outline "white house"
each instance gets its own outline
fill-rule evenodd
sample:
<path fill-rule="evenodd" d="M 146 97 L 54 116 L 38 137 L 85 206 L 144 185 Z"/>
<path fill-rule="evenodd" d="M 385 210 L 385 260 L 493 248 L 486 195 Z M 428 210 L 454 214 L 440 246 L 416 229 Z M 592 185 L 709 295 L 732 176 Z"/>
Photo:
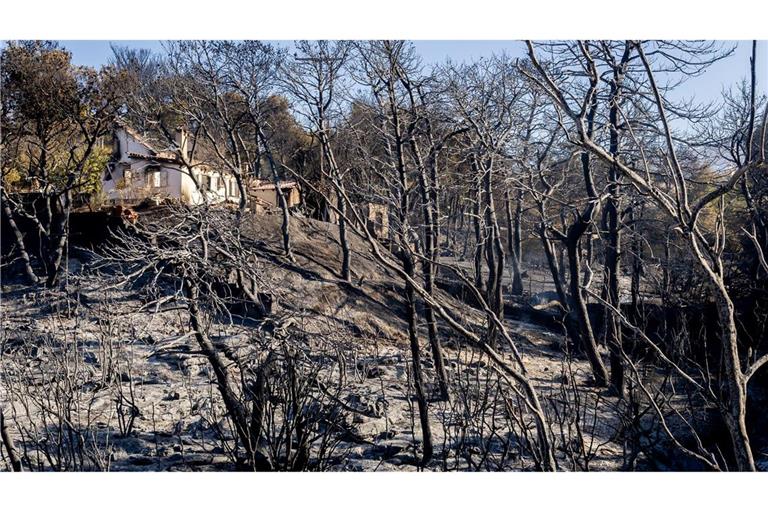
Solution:
<path fill-rule="evenodd" d="M 237 202 L 240 198 L 235 178 L 229 173 L 212 169 L 202 164 L 192 162 L 191 169 L 184 165 L 177 151 L 169 151 L 157 150 L 142 136 L 127 126 L 117 126 L 114 136 L 114 153 L 102 180 L 102 189 L 109 201 L 114 204 L 135 204 L 147 199 L 163 200 L 172 199 L 187 204 L 219 203 L 224 201 Z M 184 130 L 178 129 L 176 133 L 176 144 L 182 154 L 187 154 L 189 160 L 188 135 Z"/>

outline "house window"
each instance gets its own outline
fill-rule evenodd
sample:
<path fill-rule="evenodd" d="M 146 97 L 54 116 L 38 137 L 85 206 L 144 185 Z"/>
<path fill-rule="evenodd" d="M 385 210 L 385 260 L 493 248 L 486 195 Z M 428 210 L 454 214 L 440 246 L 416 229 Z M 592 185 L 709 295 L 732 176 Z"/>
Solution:
<path fill-rule="evenodd" d="M 147 181 L 147 185 L 154 188 L 158 188 L 167 186 L 168 182 L 168 177 L 167 172 L 156 167 L 149 167 L 146 172 Z"/>
<path fill-rule="evenodd" d="M 105 172 L 103 179 L 105 181 L 109 181 L 113 180 L 112 171 L 113 173 L 115 165 L 113 162 L 109 162 L 106 167 Z"/>
<path fill-rule="evenodd" d="M 202 192 L 206 192 L 211 190 L 211 177 L 206 175 L 202 175 L 200 178 L 200 183 L 199 181 L 200 188 Z"/>

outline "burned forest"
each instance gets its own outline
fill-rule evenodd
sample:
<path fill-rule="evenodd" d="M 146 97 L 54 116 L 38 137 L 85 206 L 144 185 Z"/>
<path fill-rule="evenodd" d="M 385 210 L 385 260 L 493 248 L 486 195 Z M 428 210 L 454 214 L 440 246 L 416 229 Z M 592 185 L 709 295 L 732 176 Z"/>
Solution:
<path fill-rule="evenodd" d="M 173 40 L 147 48 L 113 42 L 108 60 L 97 66 L 80 65 L 65 41 L 7 41 L 0 49 L 2 240 L 0 322 L 0 471 L 467 471 L 768 471 L 768 62 L 765 41 L 593 40 L 521 41 L 480 58 L 462 60 L 425 58 L 418 41 L 390 40 L 325 41 Z M 717 95 L 703 100 L 691 92 L 706 81 Z"/>

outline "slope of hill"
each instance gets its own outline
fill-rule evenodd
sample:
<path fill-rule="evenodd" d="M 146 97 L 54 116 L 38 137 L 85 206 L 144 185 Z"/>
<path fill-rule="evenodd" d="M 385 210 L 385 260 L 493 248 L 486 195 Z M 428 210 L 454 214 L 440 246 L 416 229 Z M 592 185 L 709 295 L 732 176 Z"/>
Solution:
<path fill-rule="evenodd" d="M 40 469 L 60 468 L 138 470 L 234 469 L 228 450 L 232 441 L 210 367 L 195 345 L 184 308 L 169 304 L 158 308 L 130 287 L 111 289 L 104 277 L 90 272 L 88 266 L 72 259 L 66 290 L 48 291 L 7 284 L 3 289 L 3 354 L 0 377 L 4 383 L 2 402 L 9 405 L 11 429 L 20 440 L 37 439 L 26 457 L 37 460 Z M 321 393 L 311 386 L 325 407 L 338 409 L 345 434 L 336 441 L 327 461 L 329 469 L 358 470 L 415 469 L 422 445 L 412 387 L 400 281 L 376 263 L 363 239 L 351 236 L 353 284 L 339 280 L 340 251 L 335 225 L 299 217 L 291 218 L 294 263 L 282 256 L 278 215 L 254 216 L 247 233 L 257 240 L 261 271 L 274 305 L 271 321 L 254 326 L 213 319 L 209 331 L 217 347 L 232 360 L 259 352 L 279 338 L 276 334 L 261 336 L 268 327 L 298 334 L 314 358 L 322 354 L 335 361 L 326 374 Z M 527 425 L 517 425 L 509 409 L 516 399 L 483 356 L 465 344 L 445 326 L 440 327 L 452 384 L 452 398 L 449 402 L 431 401 L 429 409 L 438 456 L 432 466 L 436 469 L 528 469 L 532 459 L 508 455 L 524 448 Z M 620 448 L 611 441 L 618 420 L 613 407 L 598 391 L 582 385 L 588 382 L 588 366 L 581 361 L 563 364 L 560 337 L 525 323 L 509 322 L 532 381 L 538 389 L 556 430 L 571 432 L 574 424 L 557 423 L 566 401 L 578 394 L 584 432 L 578 442 L 590 455 L 591 469 L 612 469 L 621 463 Z M 479 312 L 439 291 L 440 300 L 466 324 L 480 328 L 483 319 Z M 69 433 L 79 438 L 70 455 L 57 453 L 55 436 Z M 429 396 L 434 387 L 425 326 L 420 325 Z M 59 401 L 76 405 L 67 415 L 63 428 Z"/>

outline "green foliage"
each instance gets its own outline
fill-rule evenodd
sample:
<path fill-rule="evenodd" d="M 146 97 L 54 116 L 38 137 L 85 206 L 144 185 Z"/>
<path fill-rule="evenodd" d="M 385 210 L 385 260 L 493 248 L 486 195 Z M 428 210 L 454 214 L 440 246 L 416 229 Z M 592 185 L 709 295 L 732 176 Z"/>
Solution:
<path fill-rule="evenodd" d="M 100 191 L 101 187 L 101 179 L 112 153 L 111 148 L 107 146 L 102 146 L 94 149 L 86 159 L 81 174 L 80 187 L 80 191 L 86 193 L 96 193 Z"/>
<path fill-rule="evenodd" d="M 133 85 L 129 75 L 110 67 L 97 70 L 72 65 L 70 54 L 53 43 L 35 41 L 9 44 L 2 52 L 2 140 L 4 151 L 2 164 L 3 184 L 20 189 L 41 188 L 54 195 L 67 190 L 90 193 L 99 189 L 100 177 L 112 151 L 101 144 L 111 131 L 115 119 L 124 104 L 123 98 Z"/>

